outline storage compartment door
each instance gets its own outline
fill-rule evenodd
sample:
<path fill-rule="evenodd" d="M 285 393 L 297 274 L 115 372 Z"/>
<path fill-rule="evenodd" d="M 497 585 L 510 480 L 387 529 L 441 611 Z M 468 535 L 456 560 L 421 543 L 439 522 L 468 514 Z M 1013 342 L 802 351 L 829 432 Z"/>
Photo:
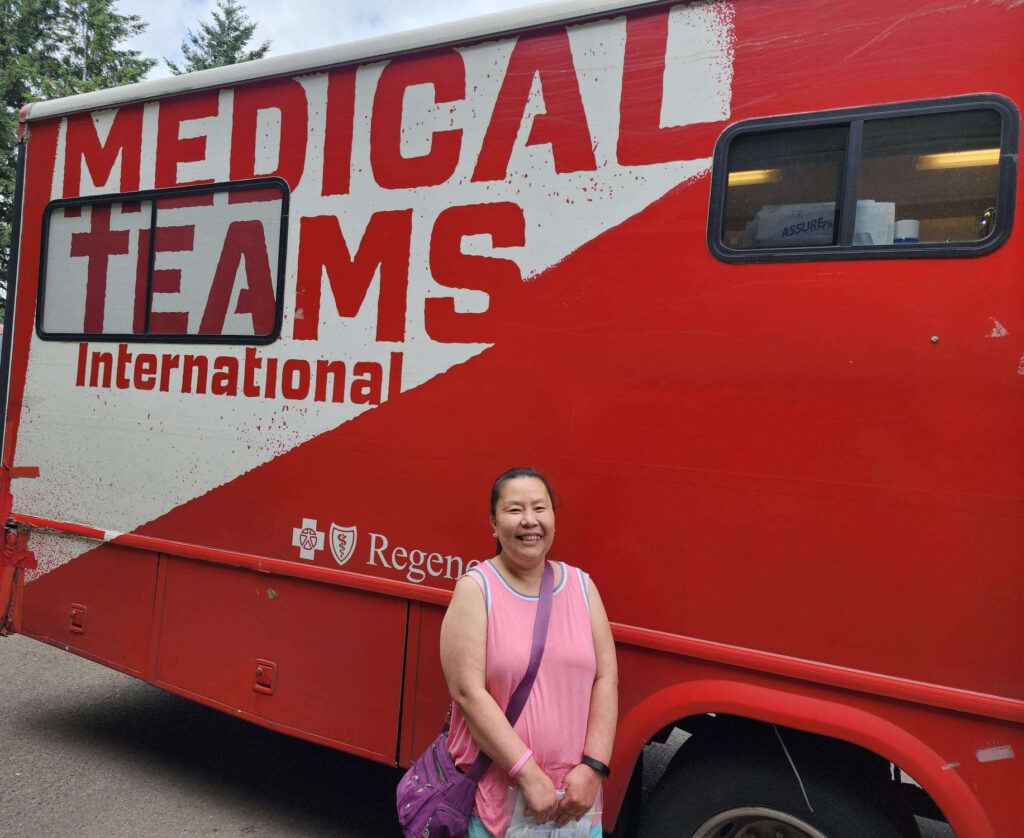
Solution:
<path fill-rule="evenodd" d="M 277 728 L 385 762 L 395 760 L 407 611 L 406 601 L 338 587 L 184 559 L 166 558 L 167 570 L 163 592 L 156 683 Z"/>

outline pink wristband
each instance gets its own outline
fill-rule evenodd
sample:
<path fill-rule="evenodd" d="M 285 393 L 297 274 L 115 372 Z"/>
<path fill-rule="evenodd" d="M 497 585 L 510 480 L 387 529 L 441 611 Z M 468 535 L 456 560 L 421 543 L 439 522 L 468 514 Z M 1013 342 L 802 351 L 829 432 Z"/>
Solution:
<path fill-rule="evenodd" d="M 508 772 L 511 777 L 514 777 L 533 754 L 531 749 L 527 748 L 523 754 Z"/>

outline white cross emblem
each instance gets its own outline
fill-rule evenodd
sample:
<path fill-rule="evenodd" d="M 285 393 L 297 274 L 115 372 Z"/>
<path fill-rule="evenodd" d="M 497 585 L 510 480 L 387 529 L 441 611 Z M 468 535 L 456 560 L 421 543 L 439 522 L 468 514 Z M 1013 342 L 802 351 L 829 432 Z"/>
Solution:
<path fill-rule="evenodd" d="M 293 534 L 292 545 L 299 548 L 300 557 L 305 560 L 314 560 L 316 551 L 324 549 L 325 532 L 317 530 L 317 521 L 313 519 L 303 518 L 301 527 L 293 528 Z"/>

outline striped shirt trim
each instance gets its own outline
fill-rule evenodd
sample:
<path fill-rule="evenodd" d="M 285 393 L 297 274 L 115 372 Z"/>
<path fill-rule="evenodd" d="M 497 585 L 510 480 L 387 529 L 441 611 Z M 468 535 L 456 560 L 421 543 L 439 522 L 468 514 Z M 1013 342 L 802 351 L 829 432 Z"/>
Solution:
<path fill-rule="evenodd" d="M 511 594 L 520 599 L 528 601 L 537 601 L 540 596 L 533 596 L 520 593 L 510 586 L 499 571 L 494 565 L 492 559 L 488 559 L 485 563 L 488 564 L 501 583 Z M 562 570 L 562 579 L 553 591 L 553 596 L 558 594 L 565 587 L 568 575 L 564 562 L 551 562 L 559 565 Z"/>
<path fill-rule="evenodd" d="M 588 613 L 590 612 L 589 591 L 588 577 L 581 568 L 575 568 L 579 576 L 580 584 L 584 600 L 587 607 Z"/>
<path fill-rule="evenodd" d="M 485 598 L 486 613 L 489 617 L 491 610 L 491 598 L 490 585 L 486 574 L 476 566 L 467 572 L 467 575 L 472 574 L 474 579 L 476 579 L 481 588 Z"/>

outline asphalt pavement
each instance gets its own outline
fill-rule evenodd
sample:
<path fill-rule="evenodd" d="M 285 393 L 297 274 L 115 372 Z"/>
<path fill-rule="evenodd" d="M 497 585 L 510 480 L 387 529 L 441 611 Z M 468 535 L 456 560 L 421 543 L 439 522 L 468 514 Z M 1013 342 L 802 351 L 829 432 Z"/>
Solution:
<path fill-rule="evenodd" d="M 263 837 L 340 836 L 347 838 L 394 838 L 401 835 L 394 814 L 394 789 L 402 772 L 262 728 L 158 689 L 136 679 L 27 638 L 14 636 L 0 638 L 0 838 L 122 838 Z"/>

